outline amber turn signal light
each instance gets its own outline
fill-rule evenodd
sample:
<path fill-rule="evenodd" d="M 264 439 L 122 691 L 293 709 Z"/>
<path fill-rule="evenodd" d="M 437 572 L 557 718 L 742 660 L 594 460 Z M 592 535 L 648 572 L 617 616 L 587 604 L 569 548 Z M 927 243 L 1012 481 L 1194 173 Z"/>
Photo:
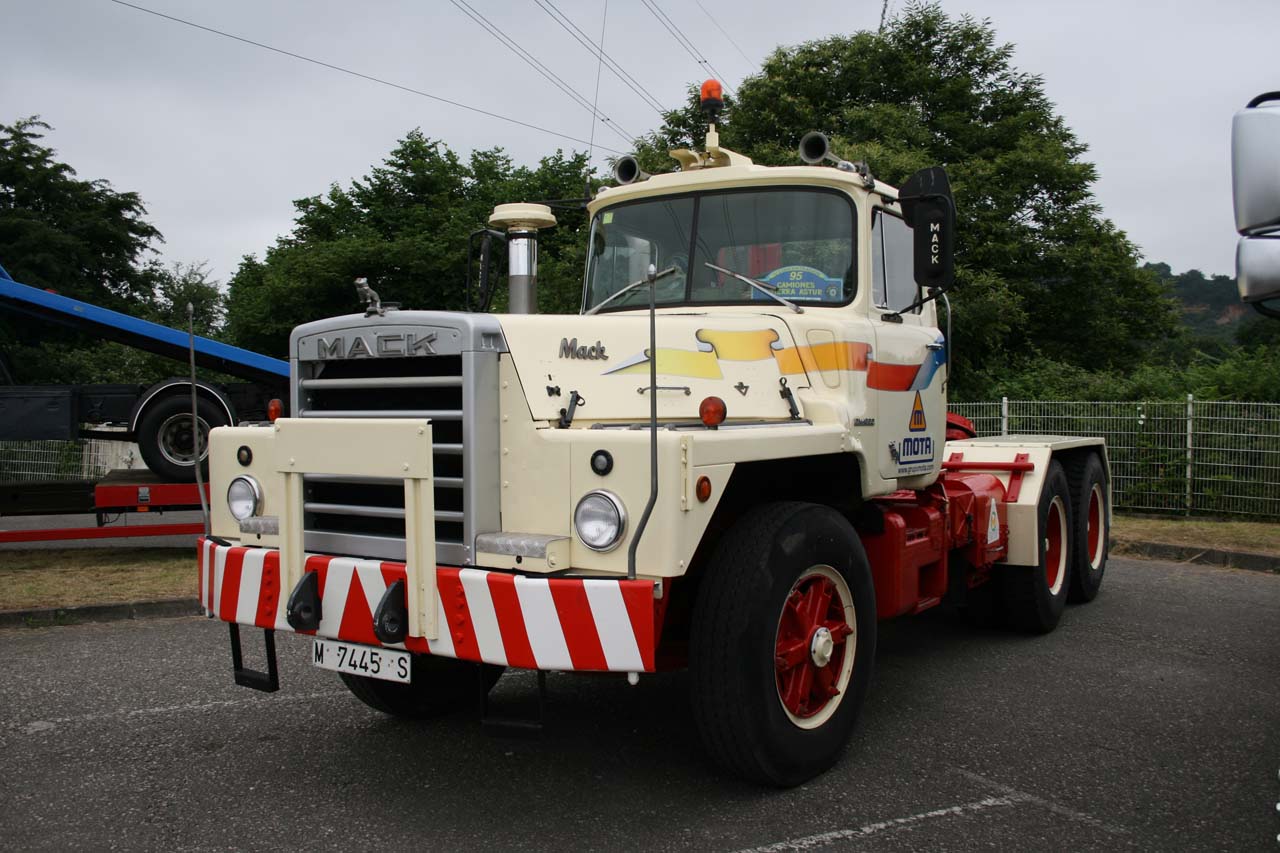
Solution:
<path fill-rule="evenodd" d="M 712 491 L 711 483 L 708 477 L 704 475 L 699 477 L 696 482 L 695 493 L 698 501 L 704 503 L 710 498 Z"/>
<path fill-rule="evenodd" d="M 703 424 L 709 428 L 715 429 L 726 419 L 727 409 L 724 400 L 716 396 L 709 396 L 700 403 L 699 410 L 699 417 Z"/>
<path fill-rule="evenodd" d="M 273 398 L 268 402 L 267 409 L 267 416 L 269 421 L 274 422 L 283 415 L 283 402 L 278 398 Z"/>

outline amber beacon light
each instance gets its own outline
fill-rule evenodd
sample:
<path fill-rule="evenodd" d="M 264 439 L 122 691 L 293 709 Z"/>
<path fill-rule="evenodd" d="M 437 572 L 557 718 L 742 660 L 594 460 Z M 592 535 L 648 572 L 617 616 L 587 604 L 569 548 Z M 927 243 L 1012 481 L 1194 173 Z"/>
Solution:
<path fill-rule="evenodd" d="M 708 79 L 701 85 L 700 96 L 701 106 L 704 112 L 708 113 L 713 121 L 715 117 L 723 107 L 722 87 L 720 81 L 713 79 Z"/>

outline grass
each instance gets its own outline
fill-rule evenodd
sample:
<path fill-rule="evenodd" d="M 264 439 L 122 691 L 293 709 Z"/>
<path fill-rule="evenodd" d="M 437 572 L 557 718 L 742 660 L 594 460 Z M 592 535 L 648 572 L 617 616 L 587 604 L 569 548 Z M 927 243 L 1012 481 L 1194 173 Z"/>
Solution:
<path fill-rule="evenodd" d="M 1241 551 L 1280 556 L 1280 524 L 1263 522 L 1224 520 L 1197 518 L 1175 518 L 1117 514 L 1114 518 L 1112 539 L 1118 553 L 1128 542 L 1150 542 L 1233 551 Z"/>
<path fill-rule="evenodd" d="M 198 596 L 195 549 L 114 549 L 0 551 L 0 610 L 13 610 L 130 602 Z"/>

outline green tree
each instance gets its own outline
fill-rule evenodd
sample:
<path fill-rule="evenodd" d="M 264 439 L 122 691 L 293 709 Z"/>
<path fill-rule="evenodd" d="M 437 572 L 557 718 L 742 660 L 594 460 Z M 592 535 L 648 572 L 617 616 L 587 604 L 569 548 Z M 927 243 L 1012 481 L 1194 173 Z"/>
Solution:
<path fill-rule="evenodd" d="M 146 211 L 137 193 L 115 191 L 106 180 L 80 180 L 72 167 L 58 160 L 55 151 L 40 142 L 52 128 L 35 116 L 0 126 L 0 260 L 17 281 L 127 313 L 169 321 L 167 305 L 173 294 L 186 293 L 195 279 L 217 291 L 198 268 L 166 269 L 150 258 L 152 244 L 162 237 L 144 217 Z M 15 383 L 130 381 L 144 382 L 174 371 L 168 363 L 118 344 L 109 344 L 48 322 L 29 322 L 0 312 L 0 345 Z M 216 318 L 215 300 L 208 293 L 198 302 Z M 185 327 L 185 300 L 181 322 Z"/>
<path fill-rule="evenodd" d="M 580 198 L 587 173 L 586 156 L 559 152 L 542 159 L 536 168 L 518 167 L 499 149 L 473 152 L 465 162 L 445 145 L 414 130 L 398 143 L 383 164 L 346 188 L 334 184 L 326 194 L 297 200 L 294 229 L 268 249 L 263 260 L 247 255 L 229 284 L 228 334 L 236 344 L 276 355 L 286 355 L 289 332 L 299 323 L 354 311 L 358 306 L 353 279 L 365 275 L 383 300 L 398 302 L 408 308 L 464 310 L 468 234 L 484 226 L 496 203 Z M 585 214 L 580 207 L 557 208 L 558 226 L 540 234 L 539 304 L 542 311 L 575 311 L 579 303 L 585 240 Z M 494 308 L 503 308 L 506 294 L 498 287 Z"/>
<path fill-rule="evenodd" d="M 1137 248 L 1103 216 L 1091 190 L 1097 170 L 1082 158 L 1086 149 L 1055 111 L 1038 76 L 1018 71 L 1012 64 L 1013 45 L 998 44 L 990 22 L 950 17 L 936 4 L 911 3 L 879 32 L 859 32 L 774 50 L 758 73 L 742 81 L 720 121 L 721 143 L 767 165 L 795 164 L 798 139 L 810 129 L 826 131 L 841 157 L 868 162 L 875 176 L 897 186 L 918 168 L 942 163 L 951 176 L 958 212 L 954 395 L 982 395 L 1007 372 L 1009 361 L 1040 356 L 1087 371 L 1136 364 L 1178 332 L 1175 309 L 1154 273 L 1139 268 Z M 704 126 L 693 89 L 687 106 L 667 114 L 663 126 L 640 142 L 639 159 L 648 170 L 669 168 L 666 149 L 700 144 Z"/>

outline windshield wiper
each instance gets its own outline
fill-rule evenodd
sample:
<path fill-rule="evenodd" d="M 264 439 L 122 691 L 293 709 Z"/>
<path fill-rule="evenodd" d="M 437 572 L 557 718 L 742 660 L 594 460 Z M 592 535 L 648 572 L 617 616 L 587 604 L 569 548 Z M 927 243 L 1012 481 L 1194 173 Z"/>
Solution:
<path fill-rule="evenodd" d="M 670 266 L 656 273 L 652 278 L 646 277 L 631 283 L 627 285 L 598 304 L 584 312 L 584 316 L 594 314 L 611 302 L 643 285 L 649 284 L 651 280 L 656 284 L 657 280 L 679 271 L 676 266 Z"/>
<path fill-rule="evenodd" d="M 751 286 L 789 308 L 796 313 L 804 313 L 803 308 L 778 294 L 775 286 L 751 278 L 729 269 L 704 261 L 705 266 L 714 270 L 731 276 Z"/>

